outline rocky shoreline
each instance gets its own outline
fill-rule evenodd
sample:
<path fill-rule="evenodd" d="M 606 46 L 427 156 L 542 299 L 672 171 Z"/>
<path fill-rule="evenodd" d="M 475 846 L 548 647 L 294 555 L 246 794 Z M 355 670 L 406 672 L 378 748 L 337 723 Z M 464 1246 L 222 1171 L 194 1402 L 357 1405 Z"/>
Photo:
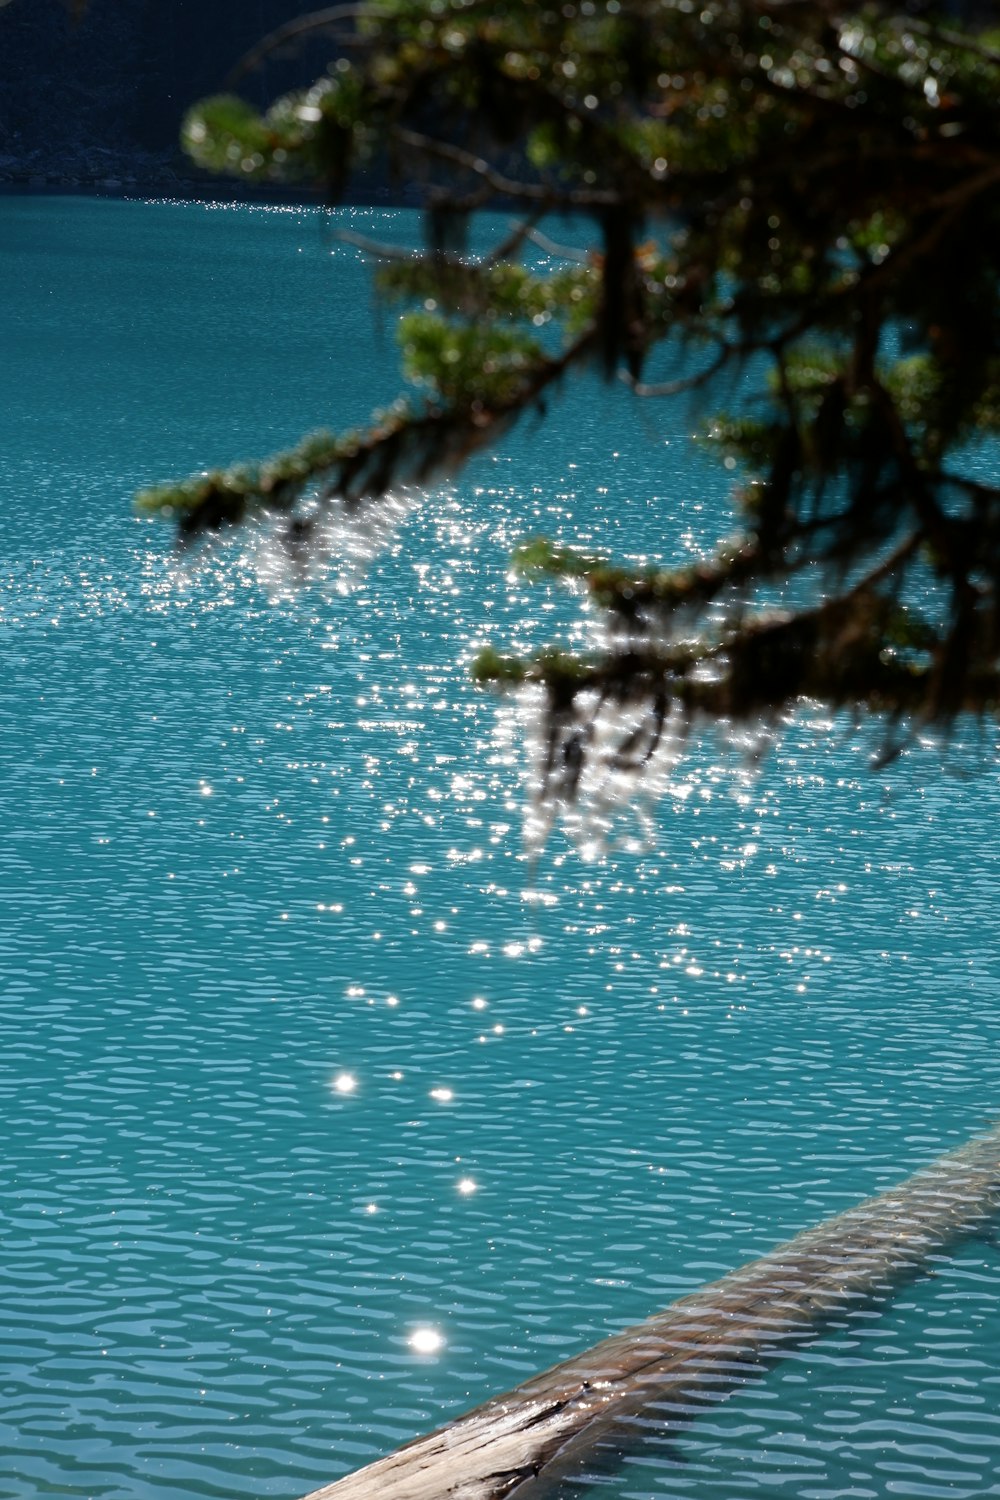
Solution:
<path fill-rule="evenodd" d="M 29 150 L 22 156 L 0 150 L 0 191 L 31 192 L 73 192 L 118 194 L 126 190 L 159 195 L 195 186 L 180 160 L 172 153 L 117 152 L 105 147 L 93 145 L 80 151 L 78 155 L 54 157 L 39 149 Z"/>

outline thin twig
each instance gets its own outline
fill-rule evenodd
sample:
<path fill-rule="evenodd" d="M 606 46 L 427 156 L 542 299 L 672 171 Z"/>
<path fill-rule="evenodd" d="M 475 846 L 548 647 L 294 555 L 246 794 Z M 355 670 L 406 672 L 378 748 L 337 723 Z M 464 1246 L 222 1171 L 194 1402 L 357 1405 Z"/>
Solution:
<path fill-rule="evenodd" d="M 934 482 L 954 486 L 978 498 L 992 502 L 1000 502 L 1000 486 L 990 485 L 972 478 L 955 474 L 946 470 L 937 470 L 927 476 Z"/>
<path fill-rule="evenodd" d="M 592 258 L 591 253 L 574 247 L 559 244 L 537 229 L 532 228 L 528 230 L 527 237 L 547 254 L 563 259 L 585 264 L 590 263 Z"/>
<path fill-rule="evenodd" d="M 297 18 L 278 27 L 267 35 L 251 49 L 243 55 L 227 77 L 226 84 L 231 87 L 260 65 L 269 54 L 286 44 L 314 32 L 328 29 L 342 21 L 355 19 L 363 14 L 378 16 L 378 10 L 369 3 L 346 3 L 328 7 Z"/>
<path fill-rule="evenodd" d="M 530 221 L 519 221 L 508 236 L 487 255 L 480 257 L 433 257 L 434 266 L 439 269 L 443 265 L 470 271 L 485 269 L 507 260 L 514 254 L 526 238 L 532 237 L 532 226 Z M 429 259 L 421 249 L 405 249 L 380 241 L 351 229 L 339 228 L 334 231 L 334 238 L 357 248 L 382 260 L 411 263 L 417 263 Z"/>
<path fill-rule="evenodd" d="M 978 56 L 994 64 L 1000 65 L 1000 53 L 978 40 L 947 28 L 936 27 L 922 20 L 910 15 L 892 21 L 897 30 L 901 28 L 944 43 L 959 50 L 963 50 Z"/>
<path fill-rule="evenodd" d="M 408 250 L 380 241 L 348 228 L 336 228 L 333 232 L 333 238 L 343 243 L 350 245 L 381 260 L 410 263 L 417 263 L 423 259 L 423 253 L 416 249 Z"/>
<path fill-rule="evenodd" d="M 568 189 L 562 193 L 541 184 L 531 184 L 507 177 L 491 166 L 485 159 L 454 145 L 405 128 L 397 127 L 394 133 L 401 143 L 425 154 L 464 168 L 480 178 L 493 192 L 506 197 L 544 204 L 549 207 L 610 207 L 621 202 L 620 194 L 609 190 Z"/>
<path fill-rule="evenodd" d="M 695 375 L 687 377 L 682 377 L 672 381 L 649 384 L 638 381 L 626 370 L 619 371 L 619 377 L 637 396 L 644 397 L 672 396 L 702 387 L 724 368 L 728 361 L 740 351 L 732 345 L 724 344 L 715 360 L 707 368 Z"/>
<path fill-rule="evenodd" d="M 482 267 L 491 267 L 509 259 L 521 246 L 526 238 L 530 237 L 537 214 L 533 214 L 530 219 L 515 221 L 510 233 L 487 255 L 475 263 Z"/>

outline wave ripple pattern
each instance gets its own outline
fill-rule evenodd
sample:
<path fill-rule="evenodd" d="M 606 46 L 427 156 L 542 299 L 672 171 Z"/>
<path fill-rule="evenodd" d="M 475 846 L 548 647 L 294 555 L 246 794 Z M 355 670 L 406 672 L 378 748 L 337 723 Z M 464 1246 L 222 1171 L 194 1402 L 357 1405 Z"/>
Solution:
<path fill-rule="evenodd" d="M 995 744 L 991 734 L 908 755 L 880 777 L 869 773 L 870 739 L 804 710 L 754 777 L 713 743 L 694 747 L 648 829 L 588 865 L 556 835 L 535 869 L 522 855 L 519 741 L 494 700 L 469 684 L 467 660 L 487 639 L 525 649 L 578 628 L 572 601 L 506 579 L 510 548 L 535 533 L 652 559 L 688 557 L 729 526 L 726 478 L 690 443 L 691 411 L 636 406 L 614 388 L 567 392 L 560 420 L 521 429 L 449 487 L 398 512 L 365 554 L 296 589 L 242 541 L 179 571 L 164 527 L 131 516 L 131 493 L 146 482 L 285 447 L 311 426 L 356 424 L 395 391 L 391 327 L 373 333 L 363 262 L 305 211 L 8 198 L 0 244 L 0 419 L 5 457 L 0 564 L 0 1122 L 0 1394 L 0 1500 L 192 1500 L 301 1495 L 676 1299 L 906 1175 L 985 1128 L 1000 1108 Z M 976 1499 L 1000 1492 L 1000 1254 L 989 1232 L 935 1259 L 933 1275 L 853 1311 L 670 1438 L 646 1412 L 629 1453 L 577 1475 L 566 1491 L 697 1500 Z M 403 241 L 416 230 L 405 214 L 351 211 L 355 228 Z"/>

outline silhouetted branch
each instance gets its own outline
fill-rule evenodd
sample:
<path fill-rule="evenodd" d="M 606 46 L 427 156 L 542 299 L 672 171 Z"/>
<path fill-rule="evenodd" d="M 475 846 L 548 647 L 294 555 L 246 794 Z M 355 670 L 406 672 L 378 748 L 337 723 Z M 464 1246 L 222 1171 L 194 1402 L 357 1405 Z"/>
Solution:
<path fill-rule="evenodd" d="M 254 70 L 272 53 L 282 47 L 310 35 L 329 30 L 344 21 L 356 19 L 364 15 L 377 15 L 377 7 L 363 0 L 358 3 L 347 3 L 330 6 L 296 18 L 277 27 L 243 55 L 227 77 L 226 87 L 233 87 Z"/>
<path fill-rule="evenodd" d="M 491 166 L 484 158 L 455 145 L 406 128 L 395 128 L 394 135 L 397 140 L 424 154 L 461 168 L 480 178 L 491 192 L 508 198 L 541 204 L 550 209 L 610 207 L 619 204 L 621 199 L 617 192 L 600 189 L 569 189 L 558 191 L 546 185 L 527 183 L 507 176 Z"/>

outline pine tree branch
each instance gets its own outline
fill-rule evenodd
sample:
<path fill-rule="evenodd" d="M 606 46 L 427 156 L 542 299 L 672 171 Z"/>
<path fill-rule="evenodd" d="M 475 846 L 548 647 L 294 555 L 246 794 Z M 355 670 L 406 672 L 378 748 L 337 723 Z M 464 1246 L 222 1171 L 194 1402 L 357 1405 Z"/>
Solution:
<path fill-rule="evenodd" d="M 230 524 L 239 524 L 255 513 L 291 514 L 307 494 L 321 505 L 337 499 L 351 509 L 365 499 L 376 499 L 399 487 L 424 484 L 461 466 L 471 455 L 494 440 L 574 366 L 590 359 L 597 342 L 597 330 L 590 326 L 557 356 L 544 356 L 522 378 L 516 391 L 506 400 L 489 406 L 473 397 L 467 406 L 434 407 L 417 415 L 407 410 L 389 413 L 378 426 L 361 435 L 308 440 L 301 448 L 275 457 L 257 471 L 240 469 L 198 476 L 179 485 L 158 486 L 136 497 L 140 510 L 176 517 L 179 540 L 181 546 Z"/>

